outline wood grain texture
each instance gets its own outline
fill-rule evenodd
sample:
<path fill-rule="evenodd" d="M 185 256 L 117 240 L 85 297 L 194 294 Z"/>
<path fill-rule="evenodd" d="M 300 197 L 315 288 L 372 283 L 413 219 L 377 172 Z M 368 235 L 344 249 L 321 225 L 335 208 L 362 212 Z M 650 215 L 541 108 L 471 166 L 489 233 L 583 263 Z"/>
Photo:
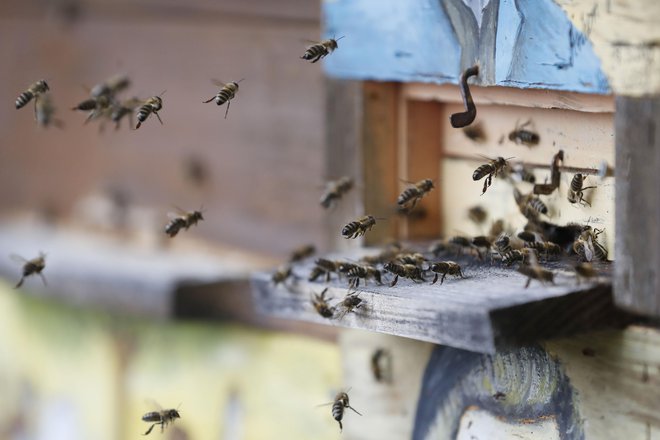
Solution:
<path fill-rule="evenodd" d="M 390 217 L 395 210 L 399 187 L 398 174 L 398 161 L 399 105 L 399 85 L 394 83 L 365 82 L 363 88 L 364 97 L 363 103 L 362 158 L 364 178 L 363 196 L 365 214 L 372 215 L 376 217 Z M 397 225 L 395 220 L 386 221 L 378 221 L 373 230 L 366 234 L 364 241 L 367 244 L 381 243 L 388 239 L 397 237 Z"/>
<path fill-rule="evenodd" d="M 432 1 L 418 0 L 403 2 L 392 0 L 377 2 L 366 0 L 335 0 L 323 2 L 326 35 L 349 35 L 350 39 L 325 62 L 326 70 L 330 75 L 343 78 L 409 82 L 456 83 L 462 70 L 478 62 L 486 73 L 477 80 L 480 85 L 499 85 L 513 87 L 577 91 L 589 93 L 609 93 L 610 89 L 590 42 L 568 19 L 562 9 L 553 1 L 518 2 L 513 0 L 495 0 L 473 3 L 468 7 L 465 2 L 454 0 Z M 405 26 L 410 32 L 393 32 Z"/>
<path fill-rule="evenodd" d="M 660 242 L 660 230 L 657 225 L 660 214 L 660 196 L 658 190 L 658 170 L 660 166 L 660 137 L 657 132 L 660 122 L 660 100 L 656 98 L 636 98 L 618 97 L 616 119 L 616 157 L 618 165 L 616 171 L 616 226 L 618 241 L 616 253 L 617 264 L 615 268 L 615 296 L 617 304 L 638 313 L 660 318 L 660 252 L 658 246 Z"/>
<path fill-rule="evenodd" d="M 366 305 L 340 319 L 329 320 L 321 317 L 314 310 L 311 303 L 312 294 L 321 292 L 327 286 L 329 290 L 326 296 L 333 297 L 332 305 L 342 300 L 348 291 L 346 281 L 332 281 L 328 284 L 307 281 L 311 265 L 294 266 L 295 281 L 275 287 L 271 281 L 269 272 L 254 273 L 252 280 L 256 306 L 259 312 L 270 316 L 374 331 L 452 346 L 478 352 L 493 353 L 498 345 L 542 335 L 572 333 L 626 320 L 627 316 L 616 311 L 613 304 L 610 285 L 611 264 L 601 264 L 602 277 L 578 286 L 573 271 L 558 263 L 549 265 L 555 272 L 556 285 L 544 286 L 534 282 L 525 290 L 525 277 L 514 270 L 486 263 L 478 263 L 459 258 L 466 279 L 448 277 L 443 285 L 415 282 L 401 278 L 396 286 L 370 284 L 359 289 Z M 329 257 L 357 260 L 361 254 L 329 255 Z M 455 255 L 443 255 L 437 259 L 455 259 Z M 542 317 L 546 317 L 556 323 L 548 325 Z M 393 278 L 386 274 L 384 282 Z M 534 323 L 544 321 L 540 327 Z"/>
<path fill-rule="evenodd" d="M 617 95 L 634 96 L 652 95 L 660 93 L 660 75 L 655 74 L 660 66 L 660 3 L 653 0 L 624 1 L 620 0 L 591 0 L 587 1 L 567 0 L 556 0 L 557 4 L 562 8 L 575 27 L 581 31 L 591 42 L 595 53 L 601 61 L 603 69 L 613 90 Z"/>

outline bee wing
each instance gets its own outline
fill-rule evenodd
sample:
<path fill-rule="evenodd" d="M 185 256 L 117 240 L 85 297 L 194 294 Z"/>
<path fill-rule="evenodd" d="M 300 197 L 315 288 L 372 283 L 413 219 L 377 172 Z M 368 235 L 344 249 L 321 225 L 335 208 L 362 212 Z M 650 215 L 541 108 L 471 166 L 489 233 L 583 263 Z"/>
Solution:
<path fill-rule="evenodd" d="M 300 39 L 301 42 L 309 43 L 313 44 L 317 44 L 321 42 L 317 40 L 305 39 Z"/>
<path fill-rule="evenodd" d="M 25 263 L 29 261 L 19 255 L 15 254 L 10 254 L 9 256 L 12 261 L 19 263 Z"/>
<path fill-rule="evenodd" d="M 172 205 L 171 207 L 177 212 L 168 212 L 167 215 L 170 219 L 173 219 L 179 217 L 183 215 L 187 215 L 188 213 L 187 211 L 183 209 L 176 205 Z"/>
<path fill-rule="evenodd" d="M 161 411 L 164 409 L 163 408 L 155 399 L 151 398 L 145 398 L 144 401 L 145 405 L 151 408 L 155 408 L 159 411 Z"/>
<path fill-rule="evenodd" d="M 226 83 L 217 79 L 212 78 L 211 81 L 213 84 L 219 87 L 225 87 L 226 85 Z"/>
<path fill-rule="evenodd" d="M 479 154 L 476 155 L 479 156 L 481 158 L 485 159 L 489 161 L 494 160 L 490 157 L 485 155 Z"/>
<path fill-rule="evenodd" d="M 325 404 L 321 404 L 314 406 L 317 408 L 327 406 L 334 404 L 334 400 L 333 402 L 323 403 Z"/>

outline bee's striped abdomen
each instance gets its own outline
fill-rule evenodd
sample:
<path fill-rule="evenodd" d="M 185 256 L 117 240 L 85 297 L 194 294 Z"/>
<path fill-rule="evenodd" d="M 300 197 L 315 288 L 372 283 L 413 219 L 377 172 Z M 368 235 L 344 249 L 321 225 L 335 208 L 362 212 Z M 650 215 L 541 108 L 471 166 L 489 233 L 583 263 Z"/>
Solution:
<path fill-rule="evenodd" d="M 28 103 L 34 98 L 34 94 L 30 91 L 26 91 L 22 93 L 21 93 L 18 98 L 17 98 L 15 103 L 16 109 L 19 109 L 23 107 Z"/>
<path fill-rule="evenodd" d="M 218 105 L 222 105 L 233 97 L 233 93 L 226 89 L 226 88 L 222 88 L 216 97 L 216 104 Z"/>
<path fill-rule="evenodd" d="M 335 420 L 339 423 L 340 429 L 341 431 L 343 428 L 341 421 L 343 417 L 344 408 L 343 403 L 340 399 L 333 403 L 332 410 L 332 415 Z"/>
<path fill-rule="evenodd" d="M 474 171 L 472 178 L 476 181 L 479 180 L 489 174 L 494 173 L 494 167 L 490 164 L 484 164 L 480 166 Z"/>

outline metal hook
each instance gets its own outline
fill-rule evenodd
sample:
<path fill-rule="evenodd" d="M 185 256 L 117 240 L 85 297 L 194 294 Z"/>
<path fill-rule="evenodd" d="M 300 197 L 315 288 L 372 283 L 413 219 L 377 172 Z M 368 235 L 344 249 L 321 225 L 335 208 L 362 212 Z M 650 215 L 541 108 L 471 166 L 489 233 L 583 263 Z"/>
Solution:
<path fill-rule="evenodd" d="M 479 75 L 479 65 L 474 66 L 469 68 L 464 71 L 459 78 L 461 94 L 466 111 L 459 113 L 455 113 L 450 116 L 450 120 L 452 127 L 457 128 L 465 127 L 471 124 L 476 117 L 477 112 L 476 107 L 472 98 L 467 81 L 469 77 Z"/>

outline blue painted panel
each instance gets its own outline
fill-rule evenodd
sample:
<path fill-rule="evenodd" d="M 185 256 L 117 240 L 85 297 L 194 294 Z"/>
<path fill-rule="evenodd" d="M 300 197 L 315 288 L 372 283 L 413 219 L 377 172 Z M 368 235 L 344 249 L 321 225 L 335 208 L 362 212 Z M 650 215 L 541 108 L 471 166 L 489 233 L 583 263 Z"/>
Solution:
<path fill-rule="evenodd" d="M 462 69 L 479 62 L 483 72 L 477 82 L 483 85 L 497 85 L 524 88 L 542 88 L 606 94 L 611 90 L 590 43 L 570 22 L 560 7 L 551 0 L 324 0 L 326 37 L 345 35 L 338 50 L 325 59 L 325 68 L 328 74 L 334 77 L 365 80 L 416 81 L 439 83 L 456 83 Z"/>

